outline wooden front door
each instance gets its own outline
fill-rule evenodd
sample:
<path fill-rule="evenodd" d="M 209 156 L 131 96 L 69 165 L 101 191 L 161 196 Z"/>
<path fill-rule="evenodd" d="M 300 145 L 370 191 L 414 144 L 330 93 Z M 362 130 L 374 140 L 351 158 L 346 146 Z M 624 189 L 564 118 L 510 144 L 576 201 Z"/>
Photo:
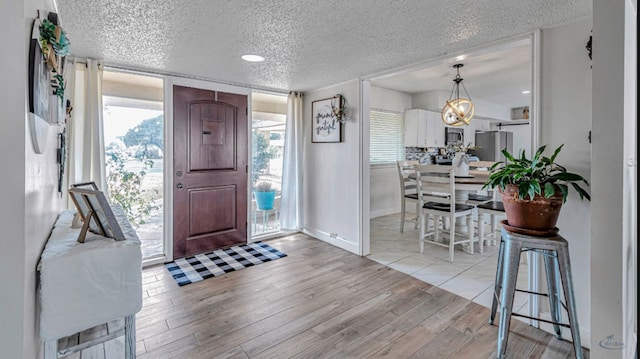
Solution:
<path fill-rule="evenodd" d="M 196 254 L 231 245 L 247 242 L 247 153 L 248 149 L 247 134 L 247 96 L 178 86 L 173 87 L 174 124 L 173 223 L 174 228 L 173 243 L 175 258 Z"/>

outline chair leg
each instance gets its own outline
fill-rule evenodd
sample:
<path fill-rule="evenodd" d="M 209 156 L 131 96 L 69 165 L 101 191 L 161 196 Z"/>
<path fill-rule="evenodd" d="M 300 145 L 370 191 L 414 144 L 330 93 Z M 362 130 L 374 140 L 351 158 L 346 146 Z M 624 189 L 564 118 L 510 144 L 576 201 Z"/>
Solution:
<path fill-rule="evenodd" d="M 559 323 L 561 319 L 560 294 L 558 287 L 556 268 L 556 255 L 555 251 L 544 250 L 544 254 L 543 256 L 546 275 L 551 318 L 553 322 Z M 554 331 L 557 339 L 562 339 L 561 327 L 557 324 L 553 324 Z"/>
<path fill-rule="evenodd" d="M 506 351 L 510 326 L 510 321 L 512 313 L 517 277 L 518 266 L 520 261 L 520 257 L 522 245 L 514 241 L 505 241 L 504 264 L 502 278 L 502 284 L 500 298 L 500 320 L 498 332 L 498 343 L 497 350 L 498 358 L 504 358 Z"/>
<path fill-rule="evenodd" d="M 418 214 L 420 210 L 420 201 L 416 201 L 415 213 L 416 213 L 414 225 L 414 229 L 417 229 L 418 227 Z"/>
<path fill-rule="evenodd" d="M 496 273 L 494 283 L 494 293 L 490 315 L 489 324 L 493 325 L 494 323 L 497 310 L 498 302 L 498 298 L 500 297 L 503 277 L 504 253 L 504 243 L 501 239 L 500 241 L 497 260 Z"/>
<path fill-rule="evenodd" d="M 485 236 L 484 229 L 484 214 L 479 212 L 478 217 L 478 233 L 479 251 L 482 255 L 484 252 L 484 234 Z"/>
<path fill-rule="evenodd" d="M 442 217 L 434 215 L 434 240 L 435 242 L 439 242 L 440 232 L 439 227 L 440 227 L 438 222 L 442 221 L 444 224 L 444 220 Z"/>
<path fill-rule="evenodd" d="M 449 262 L 453 264 L 454 257 L 455 237 L 455 217 L 451 216 L 450 215 L 450 220 L 449 241 Z"/>
<path fill-rule="evenodd" d="M 557 252 L 558 258 L 558 265 L 563 288 L 566 301 L 568 318 L 572 336 L 576 359 L 583 359 L 583 354 L 578 324 L 577 313 L 570 261 L 568 247 L 560 247 Z"/>
<path fill-rule="evenodd" d="M 403 233 L 404 229 L 405 217 L 405 199 L 406 198 L 402 197 L 401 202 L 401 218 L 400 229 L 400 233 Z"/>
<path fill-rule="evenodd" d="M 491 227 L 490 228 L 493 235 L 492 245 L 496 245 L 496 241 L 495 236 L 496 238 L 497 220 L 496 215 L 492 214 L 491 213 L 490 219 L 491 223 Z"/>
<path fill-rule="evenodd" d="M 419 229 L 420 227 L 419 233 L 420 251 L 421 255 L 424 251 L 424 247 L 425 229 L 425 215 L 423 211 L 419 211 L 419 218 L 420 224 Z"/>
<path fill-rule="evenodd" d="M 467 218 L 467 228 L 469 239 L 469 247 L 468 245 L 469 250 L 469 254 L 473 255 L 474 253 L 474 242 L 475 234 L 473 222 L 473 215 L 468 215 Z"/>

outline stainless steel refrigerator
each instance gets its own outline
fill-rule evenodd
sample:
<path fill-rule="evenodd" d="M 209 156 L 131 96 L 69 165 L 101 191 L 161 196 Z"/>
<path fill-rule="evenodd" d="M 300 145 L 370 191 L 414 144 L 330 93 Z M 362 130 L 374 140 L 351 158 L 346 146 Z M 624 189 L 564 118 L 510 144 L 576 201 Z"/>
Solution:
<path fill-rule="evenodd" d="M 505 161 L 504 155 L 500 152 L 506 148 L 509 153 L 512 153 L 513 145 L 513 133 L 504 131 L 484 131 L 475 133 L 475 146 L 478 148 L 474 150 L 474 155 L 478 157 L 482 161 Z"/>

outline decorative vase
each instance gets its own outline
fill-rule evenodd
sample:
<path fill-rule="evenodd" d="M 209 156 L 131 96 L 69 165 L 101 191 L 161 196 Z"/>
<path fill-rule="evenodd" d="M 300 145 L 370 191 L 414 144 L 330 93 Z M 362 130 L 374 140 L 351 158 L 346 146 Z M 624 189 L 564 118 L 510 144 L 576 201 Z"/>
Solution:
<path fill-rule="evenodd" d="M 256 205 L 258 210 L 270 210 L 274 208 L 275 191 L 261 192 L 256 191 L 254 194 L 256 201 Z"/>
<path fill-rule="evenodd" d="M 510 183 L 503 191 L 500 187 L 499 192 L 502 198 L 508 225 L 514 227 L 530 230 L 541 234 L 557 232 L 556 225 L 563 202 L 562 193 L 559 192 L 548 198 L 537 195 L 532 199 L 524 199 L 518 198 L 518 187 Z"/>
<path fill-rule="evenodd" d="M 452 161 L 452 165 L 454 168 L 454 176 L 469 176 L 469 159 L 466 153 L 462 152 L 456 152 Z"/>

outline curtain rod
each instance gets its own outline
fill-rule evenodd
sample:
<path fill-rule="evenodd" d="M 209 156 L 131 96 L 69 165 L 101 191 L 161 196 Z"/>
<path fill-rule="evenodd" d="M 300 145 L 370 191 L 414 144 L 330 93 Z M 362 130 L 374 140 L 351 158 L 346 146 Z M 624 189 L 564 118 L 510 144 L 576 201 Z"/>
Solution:
<path fill-rule="evenodd" d="M 245 88 L 257 91 L 271 92 L 279 94 L 288 95 L 289 91 L 284 90 L 258 86 L 251 86 L 247 84 L 243 84 L 225 81 L 217 80 L 209 78 L 191 75 L 182 74 L 166 71 L 146 69 L 145 68 L 129 67 L 122 65 L 106 63 L 102 62 L 102 66 L 113 69 L 140 74 L 149 74 L 159 76 L 168 76 L 180 78 L 197 80 Z M 75 63 L 87 64 L 87 60 L 70 57 L 69 59 Z"/>

